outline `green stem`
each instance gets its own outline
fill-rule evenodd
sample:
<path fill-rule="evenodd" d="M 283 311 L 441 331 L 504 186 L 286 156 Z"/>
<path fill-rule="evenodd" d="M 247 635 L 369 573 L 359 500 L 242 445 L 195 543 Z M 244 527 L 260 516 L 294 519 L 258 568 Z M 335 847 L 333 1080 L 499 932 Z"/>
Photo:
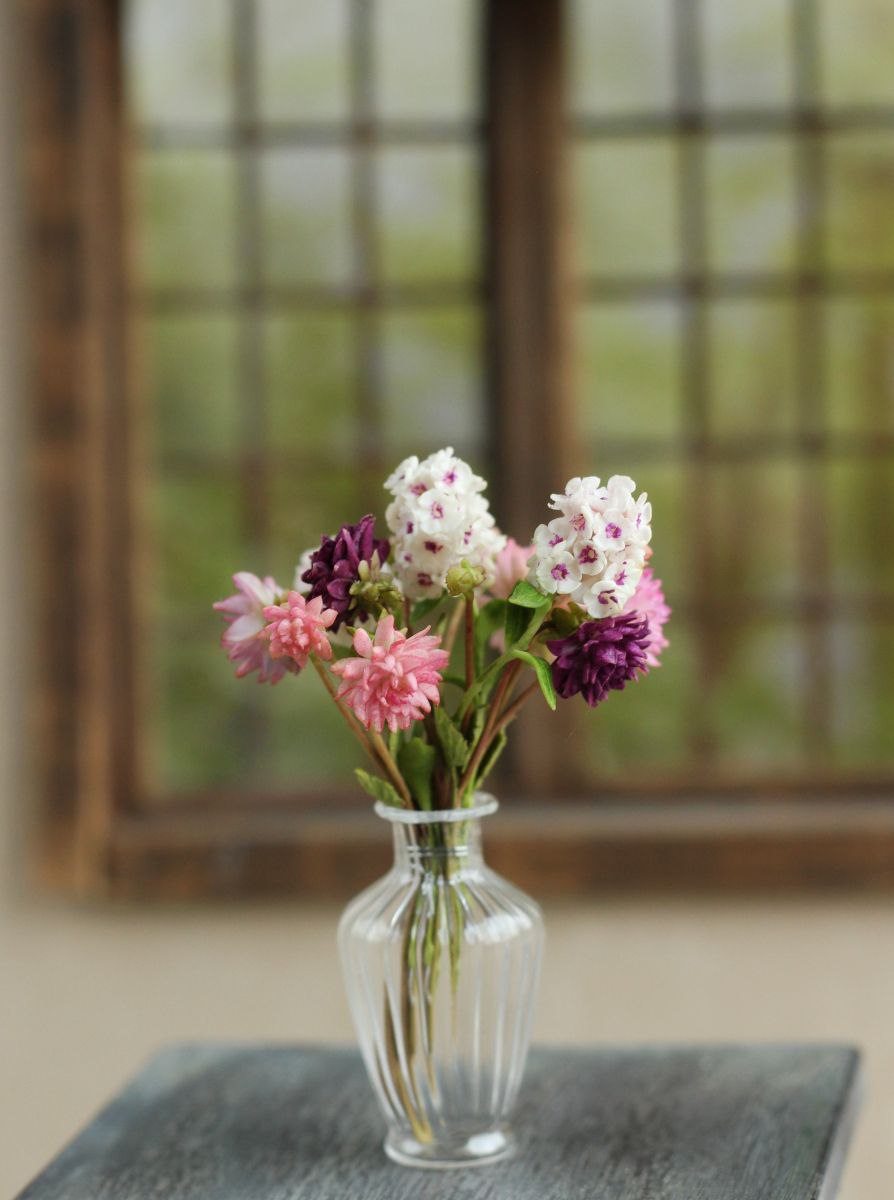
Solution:
<path fill-rule="evenodd" d="M 465 642 L 464 646 L 465 662 L 465 671 L 466 689 L 470 688 L 474 681 L 475 670 L 474 657 L 474 598 L 469 594 L 465 599 L 464 617 L 465 621 Z"/>
<path fill-rule="evenodd" d="M 464 610 L 464 604 L 457 602 L 450 616 L 449 621 L 442 644 L 442 649 L 449 654 L 451 654 L 460 625 L 462 621 Z"/>
<path fill-rule="evenodd" d="M 311 655 L 310 660 L 341 715 L 377 769 L 384 770 L 396 788 L 406 808 L 410 809 L 414 807 L 411 796 L 392 756 L 380 735 L 371 730 L 366 735 L 362 726 L 338 698 L 335 687 L 326 669 L 315 655 Z"/>
<path fill-rule="evenodd" d="M 464 643 L 465 665 L 465 680 L 467 692 L 474 683 L 475 673 L 474 648 L 474 633 L 475 603 L 472 594 L 465 597 L 465 636 Z M 466 713 L 462 723 L 462 732 L 467 735 L 471 723 L 473 710 L 471 706 Z"/>
<path fill-rule="evenodd" d="M 337 697 L 336 689 L 326 669 L 316 655 L 311 655 L 310 660 L 316 672 L 320 678 L 339 712 L 355 737 L 376 766 L 381 767 L 363 729 L 357 720 Z"/>
<path fill-rule="evenodd" d="M 456 715 L 458 719 L 463 718 L 468 711 L 472 703 L 483 686 L 494 674 L 512 660 L 510 653 L 505 653 L 492 662 L 473 684 L 464 692 L 459 704 Z"/>
<path fill-rule="evenodd" d="M 409 790 L 400 772 L 381 735 L 370 729 L 369 736 L 372 745 L 381 763 L 401 797 L 405 808 L 413 810 L 414 806 Z"/>
<path fill-rule="evenodd" d="M 527 688 L 499 715 L 496 697 L 487 722 L 458 785 L 458 793 L 461 797 L 469 787 L 473 786 L 478 769 L 492 741 L 517 714 L 523 705 L 539 688 L 539 684 L 536 680 Z M 514 681 L 519 671 L 513 671 L 510 683 Z M 508 684 L 502 695 L 505 695 Z M 506 677 L 511 674 L 507 670 Z"/>

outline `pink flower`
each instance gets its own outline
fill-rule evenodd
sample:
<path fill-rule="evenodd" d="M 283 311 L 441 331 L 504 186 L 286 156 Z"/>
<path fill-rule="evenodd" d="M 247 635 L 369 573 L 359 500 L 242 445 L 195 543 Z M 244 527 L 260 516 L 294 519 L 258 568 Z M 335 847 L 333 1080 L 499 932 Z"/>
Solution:
<path fill-rule="evenodd" d="M 385 723 L 393 731 L 405 729 L 431 711 L 432 704 L 439 704 L 440 671 L 447 665 L 449 655 L 438 648 L 440 638 L 428 635 L 428 628 L 410 637 L 395 629 L 393 616 L 385 615 L 378 622 L 373 641 L 365 630 L 357 630 L 352 641 L 357 657 L 341 659 L 332 666 L 332 672 L 343 677 L 337 694 L 354 712 L 364 726 L 380 733 Z"/>
<path fill-rule="evenodd" d="M 264 635 L 265 621 L 265 608 L 273 603 L 282 590 L 271 576 L 261 579 L 249 572 L 239 572 L 232 577 L 238 593 L 213 604 L 214 609 L 225 614 L 227 626 L 220 640 L 230 661 L 238 664 L 236 675 L 241 678 L 257 670 L 259 682 L 277 683 L 287 671 L 295 672 L 299 669 L 293 661 L 274 662 Z"/>
<path fill-rule="evenodd" d="M 324 609 L 322 597 L 317 597 L 309 601 L 299 592 L 291 590 L 283 604 L 265 606 L 264 615 L 268 623 L 263 634 L 269 641 L 269 651 L 272 658 L 278 660 L 289 658 L 301 668 L 305 667 L 311 654 L 315 654 L 322 660 L 331 660 L 332 650 L 326 631 L 337 618 L 335 609 Z"/>
<path fill-rule="evenodd" d="M 660 653 L 670 644 L 663 633 L 663 627 L 672 613 L 665 599 L 660 580 L 654 577 L 652 568 L 644 567 L 638 585 L 633 595 L 625 607 L 624 613 L 637 613 L 646 617 L 648 622 L 649 640 L 645 643 L 647 667 L 652 668 L 658 666 Z"/>
<path fill-rule="evenodd" d="M 495 557 L 493 581 L 488 590 L 494 597 L 504 599 L 508 598 L 516 584 L 526 578 L 528 573 L 528 561 L 534 553 L 535 549 L 533 545 L 522 547 L 511 536 Z"/>

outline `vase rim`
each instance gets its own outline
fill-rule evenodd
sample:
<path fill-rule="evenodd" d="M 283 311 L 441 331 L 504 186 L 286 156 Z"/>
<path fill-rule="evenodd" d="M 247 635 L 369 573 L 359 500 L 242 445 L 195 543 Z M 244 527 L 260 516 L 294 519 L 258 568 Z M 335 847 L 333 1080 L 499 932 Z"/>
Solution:
<path fill-rule="evenodd" d="M 478 792 L 473 796 L 474 803 L 470 807 L 430 810 L 410 810 L 378 802 L 373 806 L 376 814 L 387 821 L 395 823 L 418 825 L 440 823 L 445 822 L 450 823 L 482 818 L 491 815 L 499 809 L 499 801 L 490 793 Z"/>

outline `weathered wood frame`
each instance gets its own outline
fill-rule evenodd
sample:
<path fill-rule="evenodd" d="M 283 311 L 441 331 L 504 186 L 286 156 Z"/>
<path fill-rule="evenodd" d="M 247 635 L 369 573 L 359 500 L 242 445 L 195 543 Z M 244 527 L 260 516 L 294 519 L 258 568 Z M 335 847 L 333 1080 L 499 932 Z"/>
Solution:
<path fill-rule="evenodd" d="M 40 781 L 39 870 L 44 879 L 80 895 L 194 899 L 214 895 L 345 894 L 381 869 L 388 851 L 372 817 L 343 796 L 318 809 L 257 799 L 251 808 L 210 800 L 166 809 L 141 805 L 135 650 L 137 628 L 133 413 L 127 367 L 125 189 L 117 0 L 20 0 L 25 57 L 25 178 L 28 192 L 33 394 L 33 484 L 39 661 L 36 683 L 35 759 Z M 562 83 L 562 4 L 535 0 L 489 0 L 486 5 L 488 365 L 499 505 L 516 528 L 534 524 L 536 500 L 562 475 L 570 421 L 566 375 L 570 292 L 565 263 Z M 521 741 L 519 772 L 543 797 L 551 785 L 559 794 L 545 806 L 522 805 L 502 816 L 491 860 L 531 890 L 577 895 L 594 890 L 891 886 L 894 881 L 894 812 L 882 785 L 857 797 L 832 792 L 819 804 L 808 780 L 796 795 L 740 796 L 682 798 L 669 787 L 662 803 L 575 803 L 573 781 L 563 778 L 555 753 L 532 732 Z"/>

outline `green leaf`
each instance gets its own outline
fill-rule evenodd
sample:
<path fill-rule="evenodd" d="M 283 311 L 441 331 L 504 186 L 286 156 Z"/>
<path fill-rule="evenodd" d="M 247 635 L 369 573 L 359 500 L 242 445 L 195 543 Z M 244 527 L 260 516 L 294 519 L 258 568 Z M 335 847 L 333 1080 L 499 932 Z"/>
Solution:
<path fill-rule="evenodd" d="M 436 748 L 420 738 L 412 738 L 401 746 L 397 755 L 398 767 L 414 799 L 420 808 L 429 812 L 432 808 L 432 774 L 436 759 Z"/>
<path fill-rule="evenodd" d="M 512 657 L 522 661 L 534 669 L 542 692 L 548 705 L 552 710 L 556 709 L 557 700 L 550 669 L 544 659 L 535 656 L 524 650 L 514 649 L 511 653 Z"/>
<path fill-rule="evenodd" d="M 550 597 L 543 593 L 526 581 L 520 581 L 515 586 L 509 597 L 509 602 L 516 605 L 527 608 L 539 608 L 551 602 Z"/>
<path fill-rule="evenodd" d="M 506 644 L 509 648 L 522 639 L 531 619 L 530 610 L 508 602 L 505 617 L 505 631 Z"/>
<path fill-rule="evenodd" d="M 464 676 L 453 673 L 447 673 L 442 676 L 442 681 L 458 687 L 462 690 L 465 690 L 466 686 L 466 681 Z"/>
<path fill-rule="evenodd" d="M 470 754 L 470 748 L 465 738 L 442 707 L 436 707 L 434 711 L 436 728 L 444 759 L 448 767 L 461 771 L 466 767 Z"/>
<path fill-rule="evenodd" d="M 505 626 L 507 652 L 514 647 L 525 649 L 541 626 L 551 603 L 549 598 L 541 597 L 541 604 L 536 608 L 517 605 L 511 601 L 507 604 Z"/>
<path fill-rule="evenodd" d="M 388 782 L 360 768 L 355 768 L 355 775 L 362 788 L 376 800 L 386 805 L 397 807 L 403 807 L 401 797 L 395 788 Z"/>
<path fill-rule="evenodd" d="M 510 659 L 509 650 L 514 648 L 525 649 L 543 624 L 544 619 L 552 604 L 552 599 L 539 594 L 540 606 L 534 609 L 507 603 L 505 625 L 507 650 L 486 667 L 463 695 L 457 711 L 458 718 L 463 718 L 473 703 L 482 703 L 494 686 L 501 670 Z"/>

